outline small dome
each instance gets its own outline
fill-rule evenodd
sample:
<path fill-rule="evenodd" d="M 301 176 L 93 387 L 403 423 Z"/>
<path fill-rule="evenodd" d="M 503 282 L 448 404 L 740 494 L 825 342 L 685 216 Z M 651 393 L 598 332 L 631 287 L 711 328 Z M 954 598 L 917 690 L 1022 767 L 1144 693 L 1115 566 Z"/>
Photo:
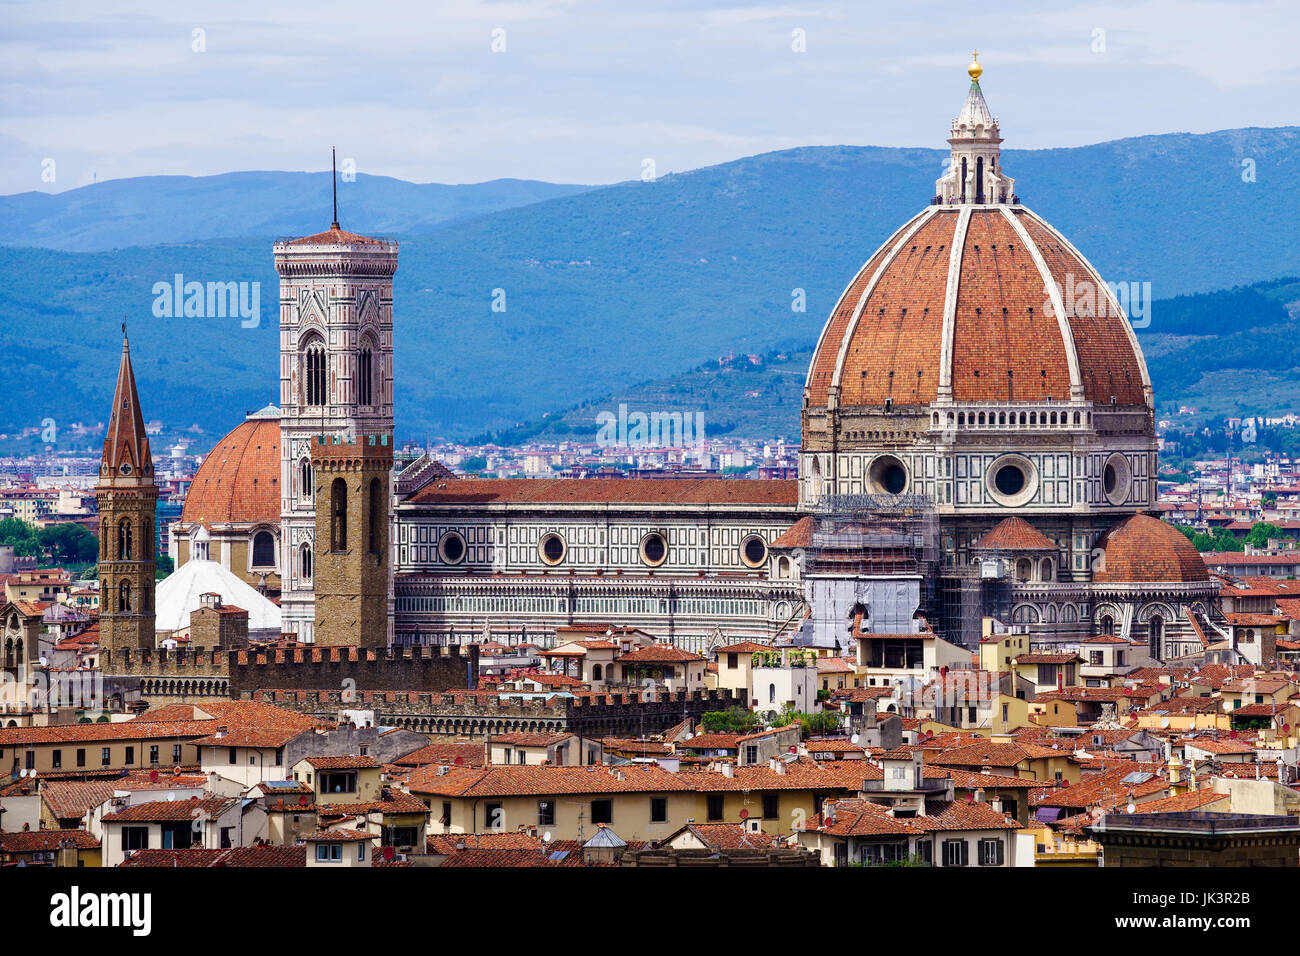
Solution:
<path fill-rule="evenodd" d="M 1143 514 L 1135 514 L 1118 523 L 1103 535 L 1096 546 L 1104 552 L 1099 566 L 1094 568 L 1093 579 L 1098 582 L 1208 582 L 1209 576 L 1203 558 L 1183 532 L 1160 520 Z"/>
<path fill-rule="evenodd" d="M 972 550 L 1037 551 L 1059 551 L 1058 545 L 1020 517 L 1012 516 L 1003 520 L 971 546 Z"/>
<path fill-rule="evenodd" d="M 278 414 L 270 415 L 268 408 L 253 414 L 218 442 L 196 472 L 185 500 L 181 520 L 185 524 L 200 524 L 208 528 L 225 523 L 278 525 L 280 521 L 280 428 Z"/>

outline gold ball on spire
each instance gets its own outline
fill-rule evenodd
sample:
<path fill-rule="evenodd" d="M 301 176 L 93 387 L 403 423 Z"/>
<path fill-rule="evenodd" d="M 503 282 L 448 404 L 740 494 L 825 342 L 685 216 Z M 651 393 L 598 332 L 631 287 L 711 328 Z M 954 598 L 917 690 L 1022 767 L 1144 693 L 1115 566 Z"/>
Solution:
<path fill-rule="evenodd" d="M 982 74 L 983 70 L 982 66 L 978 62 L 978 51 L 973 51 L 973 58 L 971 63 L 968 68 L 968 73 L 973 81 L 978 82 Z"/>

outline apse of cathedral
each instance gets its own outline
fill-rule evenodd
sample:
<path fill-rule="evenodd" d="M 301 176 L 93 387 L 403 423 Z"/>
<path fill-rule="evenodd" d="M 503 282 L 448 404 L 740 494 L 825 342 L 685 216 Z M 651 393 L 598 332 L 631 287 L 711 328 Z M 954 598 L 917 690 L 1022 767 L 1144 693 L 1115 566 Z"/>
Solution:
<path fill-rule="evenodd" d="M 426 457 L 392 471 L 396 243 L 340 229 L 275 244 L 274 259 L 281 283 L 279 401 L 237 425 L 204 460 L 171 539 L 176 563 L 211 560 L 279 602 L 284 631 L 300 642 L 377 646 L 547 639 L 571 624 L 634 627 L 693 651 L 745 639 L 847 648 L 858 635 L 913 635 L 931 630 L 957 646 L 973 647 L 988 629 L 1017 628 L 1038 643 L 1141 639 L 1159 660 L 1201 651 L 1215 591 L 1198 553 L 1181 533 L 1155 518 L 1157 453 L 1152 388 L 1140 347 L 1117 300 L 1080 250 L 1021 201 L 1018 184 L 1002 166 L 1000 126 L 986 102 L 976 61 L 964 102 L 949 129 L 950 161 L 927 204 L 881 245 L 849 281 L 820 334 L 804 386 L 799 480 L 503 479 L 456 476 Z"/>

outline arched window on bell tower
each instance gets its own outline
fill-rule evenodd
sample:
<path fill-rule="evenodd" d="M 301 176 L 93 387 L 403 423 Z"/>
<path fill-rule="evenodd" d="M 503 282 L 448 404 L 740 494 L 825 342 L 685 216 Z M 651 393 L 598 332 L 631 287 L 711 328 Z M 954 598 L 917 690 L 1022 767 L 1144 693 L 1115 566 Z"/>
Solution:
<path fill-rule="evenodd" d="M 310 503 L 314 498 L 314 477 L 311 463 L 308 458 L 302 458 L 299 464 L 299 495 L 301 500 Z"/>
<path fill-rule="evenodd" d="M 308 581 L 312 579 L 313 572 L 312 559 L 312 550 L 309 544 L 304 543 L 301 548 L 300 553 L 300 576 L 303 580 Z"/>
<path fill-rule="evenodd" d="M 982 156 L 977 158 L 976 162 L 975 195 L 975 202 L 982 205 L 985 201 L 984 178 L 984 159 Z"/>
<path fill-rule="evenodd" d="M 322 406 L 327 404 L 327 358 L 324 343 L 318 336 L 313 336 L 306 341 L 303 351 L 303 385 L 304 403 L 309 406 Z"/>
<path fill-rule="evenodd" d="M 118 609 L 119 613 L 127 614 L 132 612 L 132 591 L 130 582 L 127 580 L 122 580 L 119 585 L 118 592 Z"/>
<path fill-rule="evenodd" d="M 364 406 L 370 406 L 376 404 L 374 396 L 374 352 L 370 343 L 366 341 L 358 354 L 357 383 L 357 404 Z"/>
<path fill-rule="evenodd" d="M 347 550 L 347 492 L 345 480 L 340 477 L 334 479 L 331 485 L 331 550 L 335 552 L 342 552 Z"/>
<path fill-rule="evenodd" d="M 130 518 L 122 518 L 117 525 L 117 559 L 124 561 L 133 560 L 133 532 Z"/>

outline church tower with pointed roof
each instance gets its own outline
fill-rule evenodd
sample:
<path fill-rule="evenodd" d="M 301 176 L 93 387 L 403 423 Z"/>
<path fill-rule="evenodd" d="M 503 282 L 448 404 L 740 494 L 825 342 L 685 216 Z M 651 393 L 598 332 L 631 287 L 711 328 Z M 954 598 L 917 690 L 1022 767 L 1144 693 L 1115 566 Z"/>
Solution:
<path fill-rule="evenodd" d="M 154 469 L 124 329 L 122 355 L 96 489 L 99 519 L 100 645 L 111 652 L 154 647 L 155 624 L 154 611 L 156 530 L 155 517 L 157 490 L 154 480 Z"/>

